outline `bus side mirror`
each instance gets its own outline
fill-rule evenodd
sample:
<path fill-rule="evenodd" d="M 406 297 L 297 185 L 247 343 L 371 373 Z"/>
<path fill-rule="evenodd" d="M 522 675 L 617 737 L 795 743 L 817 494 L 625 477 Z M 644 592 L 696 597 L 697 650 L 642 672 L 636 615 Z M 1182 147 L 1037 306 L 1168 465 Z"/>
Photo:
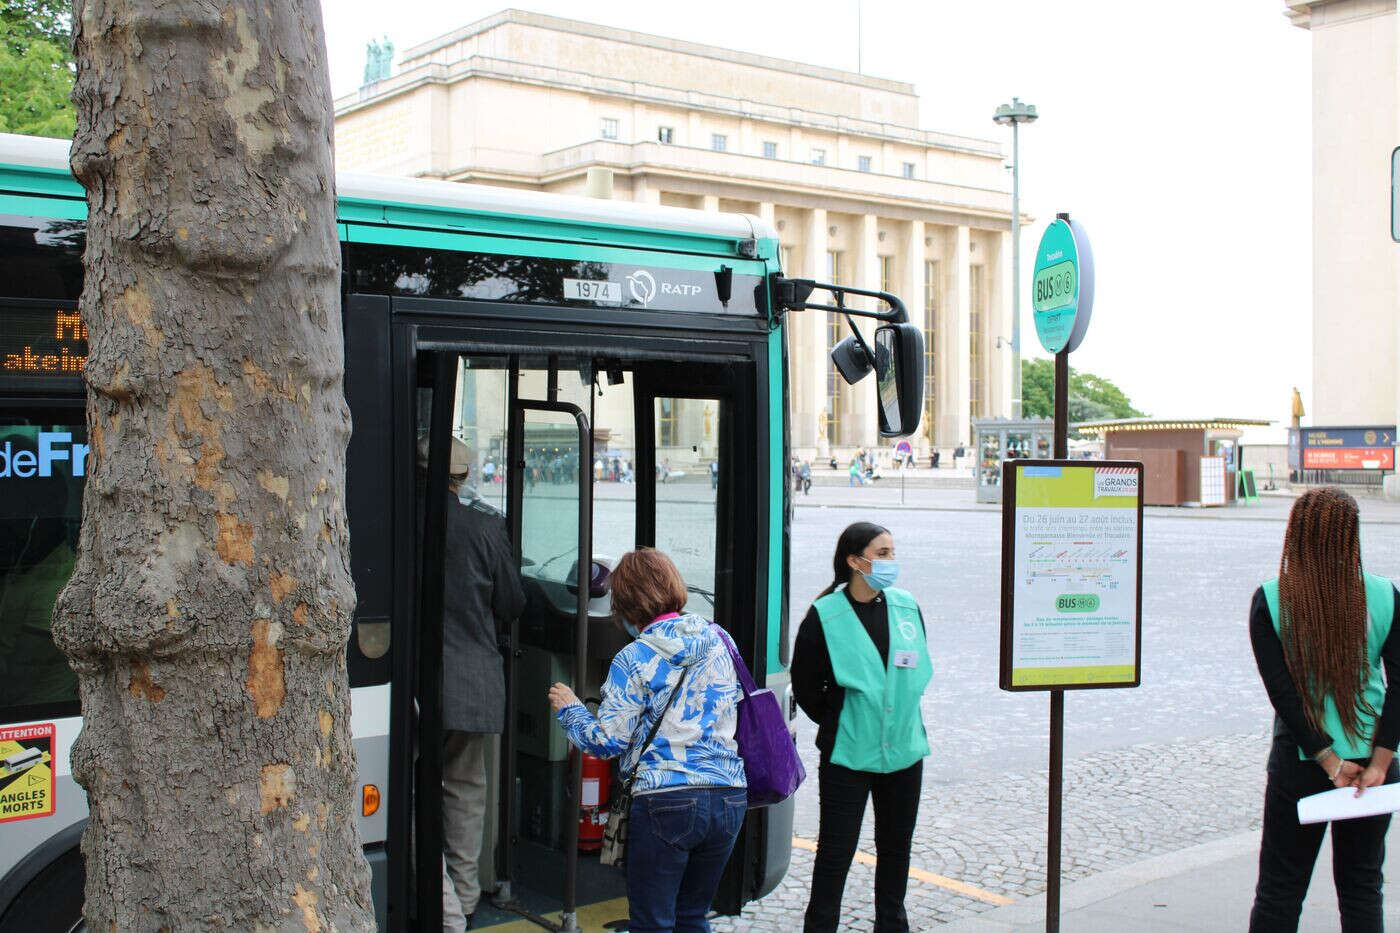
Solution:
<path fill-rule="evenodd" d="M 909 436 L 917 430 L 923 406 L 924 366 L 924 348 L 923 337 L 918 327 L 907 322 L 880 326 L 875 335 L 875 366 L 879 404 L 879 430 L 882 437 Z"/>

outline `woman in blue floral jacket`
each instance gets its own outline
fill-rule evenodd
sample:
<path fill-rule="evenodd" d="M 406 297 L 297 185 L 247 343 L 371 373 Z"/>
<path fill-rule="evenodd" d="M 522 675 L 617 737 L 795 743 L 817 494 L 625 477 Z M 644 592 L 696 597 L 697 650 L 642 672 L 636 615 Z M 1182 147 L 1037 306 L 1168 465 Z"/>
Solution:
<path fill-rule="evenodd" d="M 626 774 L 640 758 L 630 819 L 626 865 L 631 932 L 636 933 L 707 933 L 710 905 L 748 807 L 745 774 L 735 741 L 737 704 L 742 695 L 727 647 L 703 617 L 683 613 L 688 591 L 674 563 L 661 551 L 641 550 L 624 555 L 610 577 L 614 620 L 636 639 L 616 654 L 602 690 L 602 702 L 596 717 L 580 703 L 569 686 L 554 684 L 549 698 L 570 741 L 586 752 L 604 758 L 622 757 L 621 770 Z M 646 748 L 637 748 L 660 715 L 663 719 L 655 737 Z"/>

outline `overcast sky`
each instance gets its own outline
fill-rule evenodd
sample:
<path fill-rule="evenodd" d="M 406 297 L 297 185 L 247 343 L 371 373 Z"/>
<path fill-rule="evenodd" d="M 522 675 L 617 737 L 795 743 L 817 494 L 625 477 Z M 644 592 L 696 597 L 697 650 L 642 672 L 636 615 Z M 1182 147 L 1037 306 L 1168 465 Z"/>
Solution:
<path fill-rule="evenodd" d="M 862 69 L 869 74 L 913 83 L 920 97 L 922 127 L 1003 140 L 1009 161 L 1010 136 L 989 119 L 997 104 L 1015 95 L 1038 106 L 1042 119 L 1022 131 L 1022 206 L 1038 220 L 1026 239 L 1022 265 L 1023 348 L 1040 356 L 1026 297 L 1034 246 L 1046 219 L 1068 210 L 1088 228 L 1098 271 L 1093 323 L 1072 365 L 1115 380 L 1148 414 L 1181 417 L 1259 417 L 1287 424 L 1291 386 L 1297 385 L 1311 403 L 1310 34 L 1288 24 L 1280 0 L 1197 0 L 1169 5 L 1118 0 L 955 0 L 864 0 Z M 857 0 L 713 0 L 701 5 L 632 0 L 515 3 L 518 8 L 850 70 L 857 68 Z M 323 0 L 332 80 L 337 96 L 359 86 L 366 41 L 386 35 L 402 50 L 505 8 L 504 2 L 421 0 Z"/>

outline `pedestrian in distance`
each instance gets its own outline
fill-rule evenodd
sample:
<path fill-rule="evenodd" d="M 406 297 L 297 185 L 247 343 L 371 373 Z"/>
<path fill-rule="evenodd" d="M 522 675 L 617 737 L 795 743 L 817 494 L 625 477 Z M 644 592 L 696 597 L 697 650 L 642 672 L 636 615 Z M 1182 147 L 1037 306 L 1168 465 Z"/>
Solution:
<path fill-rule="evenodd" d="M 809 462 L 803 461 L 799 468 L 799 476 L 801 489 L 804 495 L 810 495 L 810 490 L 812 485 L 811 470 L 811 466 Z"/>
<path fill-rule="evenodd" d="M 1337 788 L 1351 787 L 1359 797 L 1369 787 L 1400 780 L 1393 754 L 1400 736 L 1400 638 L 1391 632 L 1400 596 L 1391 581 L 1364 571 L 1360 553 L 1358 504 L 1350 495 L 1334 487 L 1309 490 L 1294 503 L 1285 533 L 1279 575 L 1256 590 L 1250 611 L 1249 632 L 1259 672 L 1276 714 L 1268 765 L 1258 879 L 1249 930 L 1253 933 L 1286 933 L 1297 930 L 1300 912 L 1326 825 L 1298 823 L 1298 798 Z M 1385 839 L 1392 817 L 1384 815 L 1331 822 L 1334 874 L 1343 931 L 1382 931 L 1382 869 Z"/>
<path fill-rule="evenodd" d="M 610 577 L 613 618 L 634 640 L 616 654 L 602 689 L 602 702 L 595 718 L 567 685 L 556 683 L 548 694 L 558 720 L 572 744 L 600 758 L 620 758 L 623 775 L 636 767 L 625 862 L 631 933 L 706 933 L 711 903 L 749 806 L 745 770 L 735 739 L 741 689 L 727 645 L 706 619 L 684 611 L 688 596 L 684 580 L 672 561 L 659 550 L 637 550 L 623 555 Z"/>
<path fill-rule="evenodd" d="M 834 580 L 812 605 L 798 630 L 791 666 L 792 687 L 800 709 L 818 724 L 820 827 L 804 928 L 805 933 L 832 933 L 838 929 L 845 881 L 859 841 L 867 799 L 873 800 L 877 862 L 875 877 L 875 932 L 904 933 L 910 929 L 904 905 L 912 839 L 920 798 L 923 759 L 930 750 L 919 702 L 933 675 L 921 610 L 910 593 L 893 587 L 898 574 L 893 537 L 885 527 L 862 521 L 847 527 L 838 539 L 833 560 Z"/>

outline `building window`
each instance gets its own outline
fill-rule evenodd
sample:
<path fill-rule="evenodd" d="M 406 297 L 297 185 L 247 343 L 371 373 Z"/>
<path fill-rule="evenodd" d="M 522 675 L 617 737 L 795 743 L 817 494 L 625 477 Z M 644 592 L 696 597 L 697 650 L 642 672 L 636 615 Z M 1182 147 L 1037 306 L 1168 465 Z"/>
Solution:
<path fill-rule="evenodd" d="M 657 138 L 660 143 L 665 144 L 673 144 L 674 140 L 674 128 L 669 126 L 658 126 Z"/>
<path fill-rule="evenodd" d="M 833 445 L 839 443 L 839 425 L 841 414 L 842 388 L 843 380 L 830 359 L 829 353 L 844 337 L 844 315 L 827 313 L 827 397 L 823 415 L 826 439 Z M 829 250 L 827 254 L 826 270 L 827 282 L 842 285 L 843 253 Z"/>
<path fill-rule="evenodd" d="M 858 169 L 862 172 L 870 172 L 872 169 L 872 157 L 864 155 L 858 156 Z"/>
<path fill-rule="evenodd" d="M 677 445 L 677 423 L 676 400 L 671 398 L 657 398 L 657 420 L 656 443 L 658 447 L 671 447 Z"/>
<path fill-rule="evenodd" d="M 839 442 L 839 425 L 841 414 L 841 391 L 843 381 L 834 364 L 830 360 L 830 352 L 843 338 L 844 316 L 833 313 L 827 313 L 827 345 L 828 349 L 827 370 L 826 403 L 823 414 L 824 432 L 829 442 L 834 445 Z"/>
<path fill-rule="evenodd" d="M 712 150 L 722 152 L 727 151 L 727 135 L 721 134 L 711 134 Z"/>
<path fill-rule="evenodd" d="M 811 152 L 811 162 L 815 165 L 826 165 L 826 150 L 821 148 L 814 148 Z"/>
<path fill-rule="evenodd" d="M 615 118 L 601 118 L 601 135 L 603 139 L 614 140 L 618 138 L 619 126 L 619 121 Z"/>
<path fill-rule="evenodd" d="M 776 159 L 778 155 L 778 146 L 776 142 L 766 140 L 763 144 L 763 157 L 769 159 Z"/>
<path fill-rule="evenodd" d="M 969 350 L 969 362 L 970 382 L 969 387 L 970 415 L 975 418 L 984 416 L 984 383 L 982 371 L 983 362 L 982 358 L 984 310 L 984 267 L 980 265 L 973 265 L 968 268 L 970 313 L 969 332 L 970 341 Z"/>
<path fill-rule="evenodd" d="M 913 179 L 915 176 L 915 163 L 909 162 L 903 162 L 903 177 L 907 179 Z"/>
<path fill-rule="evenodd" d="M 882 255 L 878 257 L 880 277 L 880 290 L 889 293 L 894 293 L 894 256 Z"/>
<path fill-rule="evenodd" d="M 931 444 L 936 442 L 935 409 L 936 316 L 937 300 L 942 287 L 939 265 L 937 261 L 924 261 L 924 429 Z"/>
<path fill-rule="evenodd" d="M 833 284 L 844 284 L 842 279 L 843 267 L 843 252 L 832 250 L 827 250 L 826 277 L 826 282 Z"/>

